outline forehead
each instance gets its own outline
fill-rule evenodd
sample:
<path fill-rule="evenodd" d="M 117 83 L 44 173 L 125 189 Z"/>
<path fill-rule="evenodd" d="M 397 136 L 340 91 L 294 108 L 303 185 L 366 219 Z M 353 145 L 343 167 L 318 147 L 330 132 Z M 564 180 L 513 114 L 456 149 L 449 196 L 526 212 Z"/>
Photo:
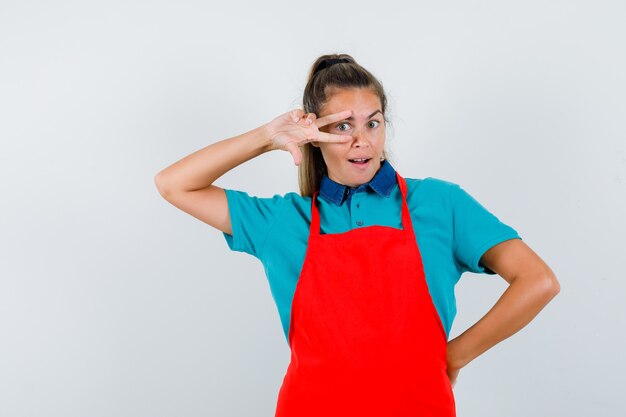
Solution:
<path fill-rule="evenodd" d="M 350 89 L 329 89 L 326 97 L 330 97 L 320 111 L 320 117 L 324 115 L 340 112 L 349 109 L 353 111 L 353 116 L 358 117 L 367 117 L 376 110 L 382 110 L 379 96 L 373 90 L 366 88 L 354 88 Z"/>

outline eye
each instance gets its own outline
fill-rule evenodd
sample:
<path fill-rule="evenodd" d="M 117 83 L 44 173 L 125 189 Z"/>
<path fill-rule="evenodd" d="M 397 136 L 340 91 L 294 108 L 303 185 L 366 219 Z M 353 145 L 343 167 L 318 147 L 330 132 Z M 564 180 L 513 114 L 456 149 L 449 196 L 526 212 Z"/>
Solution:
<path fill-rule="evenodd" d="M 369 123 L 374 123 L 377 125 L 373 126 L 371 127 L 375 127 L 379 125 L 381 123 L 377 120 L 373 120 Z"/>
<path fill-rule="evenodd" d="M 341 126 L 345 125 L 349 125 L 349 123 L 345 122 L 343 123 L 341 123 L 336 126 L 336 128 L 338 128 L 343 131 L 344 129 L 339 128 Z"/>

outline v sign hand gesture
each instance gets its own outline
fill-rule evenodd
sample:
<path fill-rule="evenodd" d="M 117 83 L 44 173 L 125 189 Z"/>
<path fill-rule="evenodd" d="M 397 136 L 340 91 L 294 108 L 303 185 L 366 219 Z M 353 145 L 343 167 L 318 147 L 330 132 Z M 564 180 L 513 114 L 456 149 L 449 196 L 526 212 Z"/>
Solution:
<path fill-rule="evenodd" d="M 271 142 L 271 146 L 270 150 L 278 149 L 287 151 L 291 153 L 293 157 L 295 165 L 300 165 L 302 158 L 300 147 L 308 142 L 325 142 L 344 143 L 352 140 L 352 136 L 348 135 L 339 135 L 327 133 L 319 130 L 319 128 L 334 122 L 345 119 L 353 112 L 348 110 L 328 115 L 318 119 L 314 113 L 309 113 L 305 115 L 302 109 L 295 109 L 277 117 L 267 125 L 270 133 Z"/>

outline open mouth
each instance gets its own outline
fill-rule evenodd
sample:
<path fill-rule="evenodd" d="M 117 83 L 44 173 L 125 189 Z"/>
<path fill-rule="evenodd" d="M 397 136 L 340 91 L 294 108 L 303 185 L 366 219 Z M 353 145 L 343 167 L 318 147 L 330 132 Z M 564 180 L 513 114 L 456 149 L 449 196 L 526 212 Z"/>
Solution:
<path fill-rule="evenodd" d="M 357 165 L 364 165 L 368 163 L 371 159 L 372 158 L 361 158 L 357 159 L 349 159 L 350 162 Z"/>

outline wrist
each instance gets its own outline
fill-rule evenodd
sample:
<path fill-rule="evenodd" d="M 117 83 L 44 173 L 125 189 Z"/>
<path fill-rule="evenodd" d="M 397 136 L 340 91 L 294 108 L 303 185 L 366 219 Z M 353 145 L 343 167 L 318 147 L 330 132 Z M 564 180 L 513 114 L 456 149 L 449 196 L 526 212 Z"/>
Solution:
<path fill-rule="evenodd" d="M 257 139 L 260 147 L 262 148 L 263 152 L 268 152 L 274 150 L 271 126 L 267 123 L 257 128 Z"/>
<path fill-rule="evenodd" d="M 462 334 L 456 338 L 448 342 L 447 347 L 447 363 L 449 367 L 456 369 L 460 369 L 467 365 L 472 359 L 470 354 L 465 347 L 463 343 Z"/>

